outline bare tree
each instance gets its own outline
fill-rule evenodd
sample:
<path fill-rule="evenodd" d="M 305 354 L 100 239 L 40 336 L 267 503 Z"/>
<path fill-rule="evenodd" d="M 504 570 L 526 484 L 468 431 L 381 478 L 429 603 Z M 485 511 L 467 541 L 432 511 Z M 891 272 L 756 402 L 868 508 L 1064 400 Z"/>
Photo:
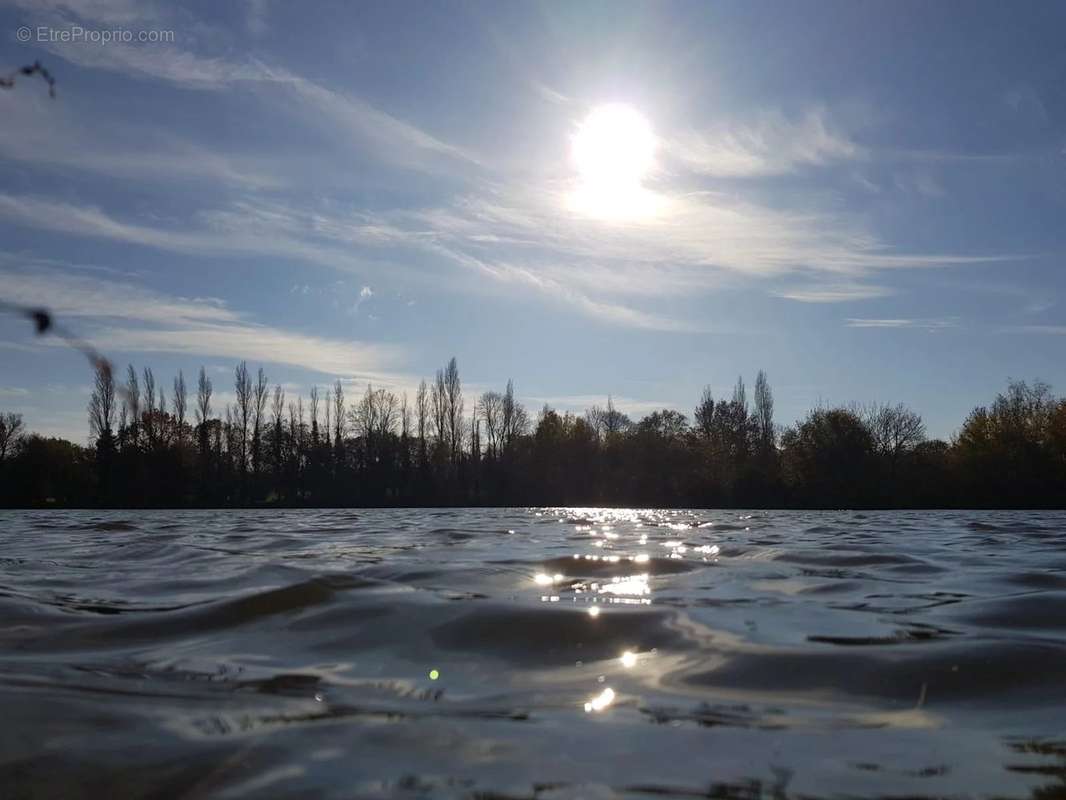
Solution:
<path fill-rule="evenodd" d="M 14 453 L 22 437 L 23 423 L 22 415 L 12 412 L 0 413 L 0 461 L 5 460 L 9 454 Z"/>
<path fill-rule="evenodd" d="M 470 429 L 470 453 L 472 461 L 476 464 L 480 460 L 481 454 L 480 427 L 481 420 L 479 418 L 479 408 L 476 402 L 472 411 Z"/>
<path fill-rule="evenodd" d="M 775 433 L 773 417 L 774 402 L 772 393 L 765 371 L 759 370 L 755 383 L 754 414 L 759 445 L 763 452 L 773 450 L 775 443 Z"/>
<path fill-rule="evenodd" d="M 128 408 L 129 424 L 129 436 L 132 444 L 136 447 L 140 425 L 141 411 L 141 396 L 138 375 L 133 365 L 129 363 L 127 371 L 127 376 L 125 388 L 124 410 Z"/>
<path fill-rule="evenodd" d="M 96 441 L 98 448 L 110 449 L 113 439 L 113 430 L 115 415 L 115 387 L 112 372 L 109 368 L 98 366 L 96 370 L 94 385 L 88 408 L 90 432 Z"/>
<path fill-rule="evenodd" d="M 505 452 L 518 437 L 525 434 L 529 427 L 529 419 L 528 414 L 524 407 L 515 400 L 513 381 L 509 379 L 504 394 L 502 408 L 502 448 Z"/>
<path fill-rule="evenodd" d="M 235 413 L 231 405 L 227 403 L 225 410 L 225 422 L 224 427 L 227 459 L 231 466 L 234 465 L 241 452 L 244 445 L 243 438 L 239 433 L 237 422 L 239 415 Z M 241 470 L 243 473 L 243 466 Z"/>
<path fill-rule="evenodd" d="M 325 433 L 325 440 L 328 445 L 332 434 L 332 425 L 331 421 L 332 409 L 332 387 L 326 389 L 325 408 L 325 423 L 324 427 Z"/>
<path fill-rule="evenodd" d="M 339 449 L 342 444 L 345 432 L 344 410 L 345 406 L 343 389 L 340 379 L 336 379 L 334 386 L 333 396 L 334 414 L 334 446 Z"/>
<path fill-rule="evenodd" d="M 180 369 L 178 376 L 174 379 L 172 407 L 173 407 L 177 434 L 177 439 L 179 443 L 184 442 L 185 430 L 185 423 L 187 403 L 187 390 L 184 378 L 183 373 Z"/>
<path fill-rule="evenodd" d="M 456 358 L 452 357 L 446 366 L 444 372 L 444 385 L 446 396 L 446 419 L 450 451 L 453 463 L 459 463 L 464 434 L 463 427 L 463 419 L 464 403 Z"/>
<path fill-rule="evenodd" d="M 432 411 L 433 432 L 438 448 L 445 449 L 448 441 L 447 422 L 447 393 L 443 370 L 437 370 L 431 391 L 430 400 Z"/>
<path fill-rule="evenodd" d="M 610 439 L 626 431 L 632 424 L 629 417 L 615 408 L 612 397 L 608 395 L 606 408 L 594 406 L 586 410 L 586 421 L 597 435 L 605 440 Z"/>
<path fill-rule="evenodd" d="M 282 468 L 283 424 L 285 405 L 285 393 L 279 383 L 274 389 L 271 408 L 273 435 L 273 465 L 277 474 L 281 474 Z"/>
<path fill-rule="evenodd" d="M 205 368 L 201 366 L 198 379 L 197 396 L 196 417 L 198 425 L 201 425 L 209 419 L 211 414 L 211 400 L 213 389 L 212 382 L 206 373 Z"/>
<path fill-rule="evenodd" d="M 257 372 L 257 379 L 254 387 L 253 402 L 253 442 L 252 453 L 253 471 L 258 474 L 261 469 L 262 429 L 262 423 L 265 413 L 268 394 L 268 384 L 266 374 L 261 366 Z"/>
<path fill-rule="evenodd" d="M 317 384 L 311 387 L 310 396 L 311 441 L 313 446 L 317 447 L 319 439 L 319 428 L 318 424 L 319 406 L 319 394 Z"/>
<path fill-rule="evenodd" d="M 156 443 L 157 427 L 155 384 L 154 373 L 150 367 L 145 367 L 143 371 L 145 407 L 143 417 L 145 433 L 147 437 L 149 449 L 154 448 Z"/>
<path fill-rule="evenodd" d="M 503 412 L 504 398 L 499 392 L 487 391 L 481 396 L 479 405 L 484 422 L 487 441 L 487 457 L 491 460 L 497 457 L 502 444 L 504 416 Z"/>
<path fill-rule="evenodd" d="M 738 376 L 737 382 L 734 388 L 732 400 L 745 415 L 748 413 L 748 406 L 746 388 L 742 376 Z"/>
<path fill-rule="evenodd" d="M 695 427 L 699 434 L 705 439 L 711 439 L 714 428 L 715 403 L 710 385 L 704 387 L 699 401 L 694 412 Z"/>
<path fill-rule="evenodd" d="M 428 388 L 424 378 L 420 383 L 416 394 L 415 405 L 416 423 L 419 442 L 420 460 L 424 464 L 426 460 L 426 446 L 427 428 L 429 423 L 430 403 Z"/>
<path fill-rule="evenodd" d="M 294 439 L 294 447 L 298 453 L 304 451 L 306 440 L 306 429 L 304 409 L 301 396 L 297 396 L 297 430 Z"/>
<path fill-rule="evenodd" d="M 376 407 L 376 395 L 371 384 L 367 383 L 367 388 L 363 396 L 359 401 L 349 412 L 349 421 L 357 437 L 361 437 L 367 444 L 368 448 L 375 433 L 376 419 L 377 412 Z"/>
<path fill-rule="evenodd" d="M 395 393 L 379 388 L 376 392 L 377 398 L 375 403 L 377 410 L 377 419 L 376 432 L 379 437 L 384 437 L 395 432 L 396 425 L 399 420 L 399 400 Z"/>
<path fill-rule="evenodd" d="M 406 440 L 409 438 L 412 419 L 411 410 L 409 404 L 407 391 L 404 391 L 400 398 L 400 406 L 399 417 L 401 433 L 400 434 L 402 439 Z"/>
<path fill-rule="evenodd" d="M 920 415 L 900 403 L 895 406 L 881 405 L 868 406 L 862 410 L 862 416 L 873 438 L 876 451 L 888 460 L 893 476 L 897 465 L 901 456 L 925 440 L 925 427 Z"/>
<path fill-rule="evenodd" d="M 395 394 L 384 389 L 375 389 L 368 383 L 367 389 L 359 403 L 350 412 L 351 420 L 357 431 L 368 443 L 372 443 L 393 432 L 397 418 L 397 409 L 398 401 Z"/>
<path fill-rule="evenodd" d="M 208 448 L 208 423 L 211 413 L 212 382 L 207 375 L 205 368 L 201 366 L 198 379 L 196 410 L 196 417 L 198 426 L 201 458 L 205 458 Z"/>
<path fill-rule="evenodd" d="M 285 408 L 285 393 L 280 384 L 276 384 L 274 389 L 271 404 L 271 417 L 272 423 L 276 426 L 281 423 Z"/>
<path fill-rule="evenodd" d="M 242 361 L 235 369 L 235 389 L 237 406 L 235 417 L 239 441 L 239 468 L 242 473 L 247 472 L 248 460 L 248 442 L 249 424 L 252 414 L 252 384 L 248 372 L 246 362 Z"/>
<path fill-rule="evenodd" d="M 291 446 L 295 447 L 298 437 L 298 416 L 295 402 L 290 400 L 288 404 L 289 438 Z"/>

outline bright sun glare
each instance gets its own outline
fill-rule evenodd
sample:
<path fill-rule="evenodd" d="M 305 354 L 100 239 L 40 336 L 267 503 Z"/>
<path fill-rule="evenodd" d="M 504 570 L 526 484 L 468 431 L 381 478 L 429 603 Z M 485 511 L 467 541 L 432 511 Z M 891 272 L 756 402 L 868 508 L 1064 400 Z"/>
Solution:
<path fill-rule="evenodd" d="M 578 127 L 571 140 L 571 157 L 579 176 L 579 184 L 570 197 L 570 205 L 575 210 L 588 215 L 609 219 L 644 219 L 655 215 L 657 203 L 655 195 L 642 185 L 655 163 L 656 137 L 648 119 L 631 106 L 615 103 L 595 107 Z"/>

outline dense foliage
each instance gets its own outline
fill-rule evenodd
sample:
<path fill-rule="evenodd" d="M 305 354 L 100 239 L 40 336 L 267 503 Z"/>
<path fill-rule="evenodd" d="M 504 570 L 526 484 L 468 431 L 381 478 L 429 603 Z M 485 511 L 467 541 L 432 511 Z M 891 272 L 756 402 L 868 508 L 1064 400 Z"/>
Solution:
<path fill-rule="evenodd" d="M 774 424 L 772 391 L 760 371 L 750 405 L 742 379 L 727 400 L 705 391 L 692 417 L 666 408 L 634 422 L 609 402 L 578 416 L 544 407 L 534 421 L 516 400 L 510 382 L 504 392 L 486 392 L 466 406 L 455 358 L 428 384 L 424 380 L 413 398 L 370 386 L 355 402 L 347 402 L 340 380 L 325 392 L 289 401 L 280 385 L 271 389 L 261 368 L 253 377 L 243 362 L 235 368 L 234 401 L 214 416 L 212 381 L 201 368 L 191 411 L 183 374 L 174 379 L 169 401 L 149 368 L 139 374 L 131 365 L 120 383 L 105 366 L 98 371 L 89 406 L 91 447 L 24 433 L 19 415 L 0 414 L 0 503 L 9 506 L 175 506 L 590 505 L 736 507 L 1062 507 L 1066 482 L 1066 400 L 1057 400 L 1044 383 L 1013 382 L 990 406 L 973 410 L 952 442 L 927 439 L 921 417 L 903 406 L 818 408 L 784 431 Z"/>

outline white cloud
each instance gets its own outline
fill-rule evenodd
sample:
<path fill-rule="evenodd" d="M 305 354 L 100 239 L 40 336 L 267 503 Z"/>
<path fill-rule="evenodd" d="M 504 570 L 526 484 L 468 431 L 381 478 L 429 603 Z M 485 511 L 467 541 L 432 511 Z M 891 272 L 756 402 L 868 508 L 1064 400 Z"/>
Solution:
<path fill-rule="evenodd" d="M 392 380 L 395 376 L 385 368 L 397 360 L 398 352 L 393 348 L 353 341 L 349 342 L 288 331 L 248 321 L 223 325 L 202 323 L 193 326 L 176 326 L 157 328 L 103 327 L 88 337 L 100 351 L 147 352 L 244 359 L 258 363 L 291 365 L 330 375 L 346 375 L 365 380 Z"/>
<path fill-rule="evenodd" d="M 60 17 L 74 17 L 85 22 L 114 26 L 128 25 L 145 19 L 147 15 L 156 13 L 155 3 L 135 0 L 8 0 L 11 4 L 38 15 L 51 14 Z"/>
<path fill-rule="evenodd" d="M 497 287 L 531 290 L 613 324 L 660 330 L 699 330 L 691 321 L 654 314 L 616 298 L 680 297 L 737 284 L 738 280 L 824 274 L 837 278 L 775 291 L 781 297 L 808 302 L 836 302 L 884 296 L 891 290 L 859 281 L 877 270 L 942 266 L 995 261 L 999 256 L 895 254 L 846 217 L 780 212 L 706 193 L 677 196 L 669 218 L 622 226 L 569 216 L 557 205 L 563 193 L 497 190 L 456 199 L 449 207 L 372 214 L 326 207 L 322 210 L 299 209 L 279 202 L 241 201 L 222 209 L 201 212 L 183 228 L 164 228 L 120 220 L 96 207 L 75 205 L 34 197 L 0 194 L 0 218 L 43 229 L 121 241 L 195 255 L 228 256 L 254 254 L 297 259 L 367 276 L 377 273 L 374 257 L 385 257 L 390 273 L 456 291 L 486 291 L 482 278 L 489 277 Z M 412 249 L 443 258 L 473 274 L 459 283 L 398 256 L 399 251 Z"/>
<path fill-rule="evenodd" d="M 774 293 L 783 298 L 808 303 L 829 303 L 857 301 L 889 296 L 895 292 L 889 287 L 856 283 L 829 283 L 825 284 L 812 284 L 780 290 Z"/>
<path fill-rule="evenodd" d="M 1066 325 L 1031 325 L 1009 326 L 1002 329 L 1006 333 L 1052 335 L 1058 336 L 1066 334 Z"/>
<path fill-rule="evenodd" d="M 437 169 L 454 160 L 469 165 L 477 163 L 475 156 L 379 109 L 361 99 L 304 78 L 289 71 L 250 57 L 238 60 L 227 57 L 207 55 L 180 46 L 184 40 L 198 41 L 215 39 L 217 34 L 179 8 L 149 3 L 135 5 L 121 0 L 50 0 L 41 4 L 19 0 L 19 4 L 34 24 L 67 30 L 76 23 L 92 28 L 119 24 L 144 30 L 179 30 L 178 44 L 110 42 L 107 46 L 84 42 L 42 41 L 37 45 L 79 67 L 109 71 L 134 78 L 162 81 L 183 89 L 199 91 L 244 90 L 256 92 L 265 105 L 281 109 L 302 124 L 310 124 L 349 144 L 353 136 L 370 147 L 385 161 L 408 168 Z M 264 18 L 264 4 L 252 1 L 249 7 L 249 26 L 262 30 Z M 189 31 L 196 31 L 201 35 L 189 37 Z"/>
<path fill-rule="evenodd" d="M 462 176 L 466 189 L 422 207 L 369 212 L 264 200 L 254 194 L 224 206 L 204 210 L 173 228 L 121 218 L 102 208 L 0 193 L 0 217 L 41 229 L 109 239 L 194 255 L 262 255 L 300 260 L 370 277 L 384 258 L 391 273 L 439 286 L 456 276 L 394 257 L 396 250 L 418 251 L 462 268 L 468 275 L 450 286 L 454 291 L 486 291 L 486 276 L 497 290 L 531 291 L 611 324 L 658 330 L 701 330 L 700 324 L 638 307 L 647 300 L 686 297 L 741 283 L 802 275 L 813 283 L 776 292 L 780 296 L 807 302 L 837 302 L 883 296 L 891 290 L 867 281 L 872 273 L 883 269 L 963 264 L 996 259 L 955 254 L 902 254 L 893 251 L 856 215 L 808 206 L 801 212 L 774 208 L 731 194 L 707 191 L 685 192 L 661 182 L 655 189 L 664 211 L 659 218 L 620 226 L 567 212 L 568 178 L 499 176 L 495 184 L 482 179 L 487 166 L 467 149 L 438 138 L 351 95 L 259 61 L 212 57 L 174 47 L 63 47 L 55 51 L 76 63 L 162 81 L 187 89 L 248 91 L 349 148 L 369 149 L 382 163 L 428 171 L 446 169 Z M 819 108 L 795 118 L 768 112 L 748 121 L 664 138 L 666 160 L 700 176 L 765 177 L 869 156 Z M 255 190 L 272 187 L 274 170 L 175 140 L 157 139 L 158 146 L 134 151 L 129 161 L 103 138 L 85 151 L 60 143 L 57 156 L 33 155 L 20 137 L 0 135 L 0 152 L 105 172 L 112 166 L 129 174 L 180 174 L 185 164 L 209 178 Z M 109 20 L 133 15 L 138 22 L 160 24 L 177 12 L 165 6 L 135 7 L 120 0 L 54 0 L 32 13 L 90 20 Z"/>
<path fill-rule="evenodd" d="M 946 191 L 943 186 L 933 175 L 924 171 L 915 171 L 917 172 L 898 174 L 895 178 L 895 183 L 898 189 L 908 192 L 913 192 L 931 198 L 940 198 L 946 196 Z"/>
<path fill-rule="evenodd" d="M 882 269 L 923 268 L 1000 260 L 999 256 L 897 253 L 865 229 L 859 217 L 810 209 L 802 213 L 771 209 L 732 196 L 711 192 L 663 195 L 667 210 L 657 219 L 620 225 L 577 217 L 564 211 L 565 186 L 518 189 L 496 186 L 460 198 L 446 207 L 384 215 L 382 222 L 390 226 L 394 238 L 431 243 L 459 256 L 495 264 L 502 246 L 507 245 L 506 262 L 557 286 L 567 286 L 603 300 L 605 295 L 680 296 L 736 283 L 740 279 L 780 277 L 795 274 L 835 276 L 832 285 L 820 289 L 823 300 L 883 296 L 888 290 L 866 286 L 857 291 L 856 281 Z M 795 289 L 781 294 L 798 299 L 815 299 L 813 291 Z"/>
<path fill-rule="evenodd" d="M 0 272 L 3 276 L 4 297 L 11 302 L 27 306 L 46 307 L 59 317 L 110 319 L 130 319 L 149 324 L 166 324 L 176 322 L 181 325 L 229 323 L 238 321 L 239 316 L 216 301 L 165 296 L 128 282 L 104 280 L 91 275 L 66 272 L 38 262 L 28 262 L 12 253 L 0 254 Z"/>
<path fill-rule="evenodd" d="M 478 159 L 465 149 L 445 142 L 411 124 L 394 117 L 351 95 L 331 89 L 281 69 L 260 66 L 259 84 L 250 87 L 258 90 L 267 102 L 276 103 L 278 91 L 288 92 L 288 100 L 297 102 L 295 108 L 299 118 L 347 141 L 353 136 L 373 146 L 381 159 L 396 165 L 411 168 L 417 167 L 431 169 L 440 165 L 440 159 L 458 161 L 469 166 L 478 164 Z"/>
<path fill-rule="evenodd" d="M 1 93 L 0 114 L 5 122 L 0 128 L 0 157 L 45 166 L 76 169 L 116 178 L 177 181 L 204 180 L 251 189 L 276 188 L 282 183 L 264 164 L 209 149 L 147 124 L 125 125 L 72 109 L 70 103 L 54 103 L 46 97 Z"/>
<path fill-rule="evenodd" d="M 845 320 L 845 326 L 853 328 L 902 329 L 918 329 L 930 331 L 934 331 L 957 327 L 959 323 L 958 318 L 954 317 L 941 318 L 849 318 Z"/>
<path fill-rule="evenodd" d="M 31 196 L 17 196 L 0 193 L 0 218 L 26 226 L 67 234 L 106 239 L 191 255 L 216 256 L 264 255 L 297 259 L 344 271 L 361 272 L 361 258 L 348 247 L 341 247 L 358 238 L 357 225 L 348 230 L 348 241 L 339 241 L 334 237 L 315 236 L 313 216 L 305 213 L 284 215 L 270 211 L 268 207 L 237 204 L 228 212 L 206 212 L 199 214 L 194 225 L 179 229 L 169 229 L 123 221 L 94 206 L 83 206 Z M 394 265 L 393 270 L 399 274 L 405 269 L 402 265 Z M 369 232 L 368 241 L 376 241 L 374 232 Z"/>
<path fill-rule="evenodd" d="M 249 360 L 255 362 L 292 365 L 330 375 L 360 376 L 365 379 L 396 380 L 395 366 L 403 356 L 402 351 L 392 346 L 315 336 L 262 324 L 212 298 L 184 298 L 165 295 L 128 282 L 107 280 L 33 264 L 32 269 L 2 267 L 5 297 L 16 303 L 48 307 L 59 320 L 77 319 L 76 332 L 105 354 L 116 352 L 150 352 Z"/>
<path fill-rule="evenodd" d="M 357 315 L 361 306 L 373 296 L 374 293 L 370 286 L 363 286 L 360 290 L 359 294 L 351 308 L 350 313 Z"/>
<path fill-rule="evenodd" d="M 761 177 L 784 174 L 809 166 L 822 166 L 835 162 L 864 158 L 864 150 L 838 131 L 832 130 L 822 111 L 810 110 L 797 120 L 790 119 L 780 113 L 766 113 L 751 123 L 728 122 L 713 128 L 689 131 L 667 140 L 666 151 L 693 172 L 714 177 Z"/>

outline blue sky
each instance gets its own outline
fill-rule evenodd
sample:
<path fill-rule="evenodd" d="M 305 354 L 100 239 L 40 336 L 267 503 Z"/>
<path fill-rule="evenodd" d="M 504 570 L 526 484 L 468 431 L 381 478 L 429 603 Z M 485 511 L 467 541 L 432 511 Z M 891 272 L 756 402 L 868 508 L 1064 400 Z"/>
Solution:
<path fill-rule="evenodd" d="M 56 74 L 58 97 L 30 79 L 0 94 L 0 298 L 48 306 L 116 362 L 152 366 L 162 380 L 208 366 L 224 405 L 235 361 L 243 357 L 295 394 L 340 377 L 354 395 L 369 381 L 403 391 L 455 354 L 470 392 L 501 387 L 510 376 L 527 405 L 580 410 L 607 397 L 635 416 L 664 405 L 690 412 L 704 384 L 725 395 L 738 377 L 766 369 L 775 392 L 778 423 L 790 423 L 816 403 L 905 402 L 923 414 L 932 435 L 950 436 L 973 405 L 988 402 L 1009 378 L 1041 377 L 1066 393 L 1063 254 L 1066 250 L 1066 6 L 1060 3 L 311 3 L 138 3 L 122 0 L 0 2 L 0 62 L 11 68 L 39 59 Z M 0 409 L 20 411 L 31 429 L 85 440 L 89 368 L 75 352 L 33 337 L 23 320 L 0 317 Z M 654 161 L 639 181 L 655 212 L 619 216 L 573 202 L 583 177 L 571 145 L 586 119 L 605 104 L 626 104 L 655 131 Z M 48 41 L 78 25 L 86 31 L 131 31 L 134 42 Z M 173 32 L 170 42 L 138 42 L 141 31 Z M 16 40 L 20 25 L 33 31 L 29 44 Z"/>

